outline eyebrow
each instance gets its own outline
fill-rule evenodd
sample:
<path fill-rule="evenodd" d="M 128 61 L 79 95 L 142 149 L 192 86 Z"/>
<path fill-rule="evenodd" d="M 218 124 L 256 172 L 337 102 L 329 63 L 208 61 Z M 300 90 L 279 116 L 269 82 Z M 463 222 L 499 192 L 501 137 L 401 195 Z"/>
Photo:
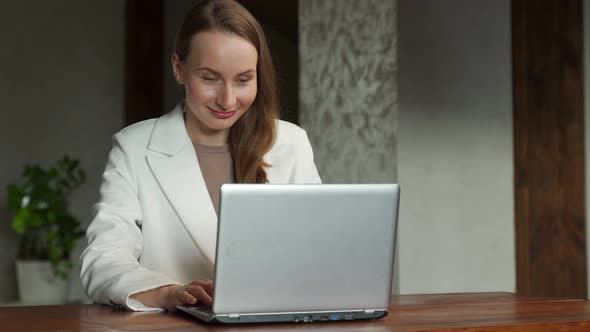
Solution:
<path fill-rule="evenodd" d="M 195 70 L 198 71 L 204 70 L 209 71 L 219 76 L 223 76 L 221 73 L 208 67 L 201 67 Z M 243 75 L 251 73 L 256 73 L 256 70 L 252 69 L 249 69 L 245 71 L 240 73 L 239 72 L 237 76 Z"/>

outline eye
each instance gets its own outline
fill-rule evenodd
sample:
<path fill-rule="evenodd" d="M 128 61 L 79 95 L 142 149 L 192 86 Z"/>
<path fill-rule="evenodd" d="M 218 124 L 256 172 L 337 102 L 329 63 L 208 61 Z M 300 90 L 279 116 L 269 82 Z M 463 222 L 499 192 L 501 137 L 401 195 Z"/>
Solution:
<path fill-rule="evenodd" d="M 218 78 L 210 76 L 206 76 L 202 78 L 204 81 L 209 83 L 216 82 Z"/>
<path fill-rule="evenodd" d="M 252 79 L 251 77 L 243 77 L 238 80 L 238 83 L 242 84 L 246 85 L 245 84 L 249 83 Z"/>

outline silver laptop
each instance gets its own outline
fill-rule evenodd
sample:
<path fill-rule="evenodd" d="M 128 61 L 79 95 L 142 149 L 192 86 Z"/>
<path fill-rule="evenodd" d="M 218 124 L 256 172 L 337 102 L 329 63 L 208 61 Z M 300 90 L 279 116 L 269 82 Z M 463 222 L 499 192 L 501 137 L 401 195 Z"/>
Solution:
<path fill-rule="evenodd" d="M 399 186 L 395 184 L 321 184 L 314 185 L 225 184 L 221 188 L 213 303 L 211 308 L 184 305 L 177 308 L 207 322 L 231 323 L 294 322 L 336 321 L 381 318 L 385 316 L 390 299 L 399 198 Z"/>

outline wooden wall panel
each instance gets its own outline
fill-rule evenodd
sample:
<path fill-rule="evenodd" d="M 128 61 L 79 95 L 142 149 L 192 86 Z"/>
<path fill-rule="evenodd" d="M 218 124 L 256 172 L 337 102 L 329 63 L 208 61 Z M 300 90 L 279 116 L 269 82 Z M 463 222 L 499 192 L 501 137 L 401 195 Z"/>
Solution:
<path fill-rule="evenodd" d="M 163 40 L 163 9 L 162 0 L 127 0 L 126 5 L 125 80 L 125 126 L 139 121 L 160 116 L 163 112 L 163 76 L 162 72 Z"/>
<path fill-rule="evenodd" d="M 572 298 L 586 298 L 587 283 L 586 270 L 584 142 L 583 49 L 583 19 L 582 0 L 512 0 L 512 22 L 514 121 L 515 203 L 516 254 L 517 270 L 517 292 L 526 295 L 553 296 Z"/>

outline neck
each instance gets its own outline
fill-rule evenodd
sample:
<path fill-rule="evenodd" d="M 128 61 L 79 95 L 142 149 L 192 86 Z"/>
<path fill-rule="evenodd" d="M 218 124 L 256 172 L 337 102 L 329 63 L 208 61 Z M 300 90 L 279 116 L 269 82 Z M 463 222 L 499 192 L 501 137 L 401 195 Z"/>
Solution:
<path fill-rule="evenodd" d="M 185 113 L 185 126 L 188 134 L 190 138 L 193 143 L 205 145 L 218 146 L 228 144 L 229 133 L 229 129 L 220 130 L 216 130 L 209 128 L 202 123 L 189 109 Z"/>

